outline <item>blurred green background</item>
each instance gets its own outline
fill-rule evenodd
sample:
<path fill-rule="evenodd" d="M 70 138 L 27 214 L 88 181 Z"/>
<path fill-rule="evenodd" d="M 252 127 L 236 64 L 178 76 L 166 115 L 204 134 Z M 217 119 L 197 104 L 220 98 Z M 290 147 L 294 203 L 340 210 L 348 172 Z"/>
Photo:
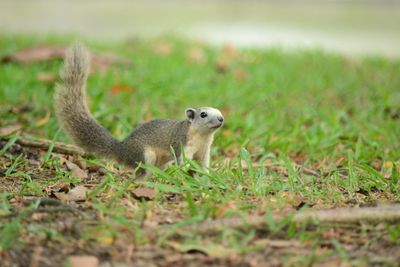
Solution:
<path fill-rule="evenodd" d="M 236 46 L 281 46 L 286 48 L 309 47 L 317 47 L 349 54 L 376 54 L 392 57 L 400 56 L 400 1 L 370 0 L 342 0 L 322 1 L 302 0 L 292 1 L 218 0 L 188 1 L 179 0 L 159 1 L 127 1 L 123 0 L 109 1 L 102 0 L 98 1 L 38 0 L 31 1 L 13 0 L 1 0 L 0 5 L 0 33 L 59 34 L 75 33 L 92 39 L 105 40 L 117 40 L 166 34 L 177 34 L 215 43 L 231 43 Z"/>

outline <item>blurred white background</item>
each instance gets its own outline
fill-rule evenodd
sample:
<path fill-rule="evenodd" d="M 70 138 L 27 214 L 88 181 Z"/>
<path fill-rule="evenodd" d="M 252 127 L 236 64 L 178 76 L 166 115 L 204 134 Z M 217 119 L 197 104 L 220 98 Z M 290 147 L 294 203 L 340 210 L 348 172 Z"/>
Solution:
<path fill-rule="evenodd" d="M 337 51 L 348 54 L 373 54 L 394 57 L 400 56 L 400 1 L 376 0 L 323 0 L 317 1 L 307 0 L 262 1 L 250 0 L 203 0 L 199 1 L 181 0 L 152 1 L 104 0 L 29 0 L 0 0 L 0 33 L 52 34 L 75 34 L 99 40 L 121 40 L 135 37 L 142 38 L 168 34 L 177 34 L 218 44 L 229 43 L 240 46 L 279 46 L 287 48 L 314 47 Z"/>

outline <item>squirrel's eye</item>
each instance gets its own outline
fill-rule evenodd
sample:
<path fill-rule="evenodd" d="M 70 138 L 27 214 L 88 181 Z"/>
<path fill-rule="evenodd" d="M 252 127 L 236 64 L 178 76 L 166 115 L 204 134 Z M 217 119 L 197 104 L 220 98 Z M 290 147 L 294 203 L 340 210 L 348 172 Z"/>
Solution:
<path fill-rule="evenodd" d="M 207 117 L 207 113 L 205 112 L 201 112 L 200 115 L 201 118 L 203 118 Z"/>

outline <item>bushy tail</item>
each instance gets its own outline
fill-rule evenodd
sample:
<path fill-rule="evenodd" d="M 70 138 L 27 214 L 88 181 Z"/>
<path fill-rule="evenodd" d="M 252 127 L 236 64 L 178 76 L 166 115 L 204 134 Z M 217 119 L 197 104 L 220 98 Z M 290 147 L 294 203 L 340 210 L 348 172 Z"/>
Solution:
<path fill-rule="evenodd" d="M 66 52 L 64 66 L 61 73 L 64 84 L 57 85 L 55 95 L 55 108 L 57 116 L 63 128 L 73 140 L 78 145 L 87 151 L 103 157 L 114 158 L 118 153 L 120 142 L 113 138 L 105 128 L 99 125 L 97 121 L 92 117 L 86 103 L 86 81 L 88 76 L 90 63 L 89 53 L 83 45 L 76 43 L 69 48 Z"/>

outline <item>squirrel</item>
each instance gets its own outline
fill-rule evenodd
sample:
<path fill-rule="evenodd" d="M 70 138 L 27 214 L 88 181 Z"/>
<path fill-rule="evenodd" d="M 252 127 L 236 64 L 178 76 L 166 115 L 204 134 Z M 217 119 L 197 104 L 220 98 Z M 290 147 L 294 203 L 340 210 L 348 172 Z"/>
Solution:
<path fill-rule="evenodd" d="M 147 122 L 134 129 L 132 133 L 122 141 L 115 139 L 108 130 L 101 126 L 91 114 L 86 103 L 86 82 L 88 77 L 90 64 L 90 56 L 88 51 L 81 43 L 74 43 L 66 52 L 63 67 L 61 71 L 62 84 L 57 84 L 55 91 L 55 111 L 62 128 L 75 143 L 86 151 L 100 157 L 114 160 L 136 170 L 136 176 L 141 179 L 148 175 L 148 171 L 141 167 L 141 163 L 150 164 L 162 168 L 175 161 L 180 166 L 183 161 L 183 155 L 190 160 L 199 160 L 201 167 L 209 168 L 210 160 L 210 148 L 212 144 L 215 131 L 223 125 L 224 118 L 219 110 L 211 107 L 189 108 L 185 109 L 186 119 L 181 121 L 170 119 L 158 119 Z"/>

